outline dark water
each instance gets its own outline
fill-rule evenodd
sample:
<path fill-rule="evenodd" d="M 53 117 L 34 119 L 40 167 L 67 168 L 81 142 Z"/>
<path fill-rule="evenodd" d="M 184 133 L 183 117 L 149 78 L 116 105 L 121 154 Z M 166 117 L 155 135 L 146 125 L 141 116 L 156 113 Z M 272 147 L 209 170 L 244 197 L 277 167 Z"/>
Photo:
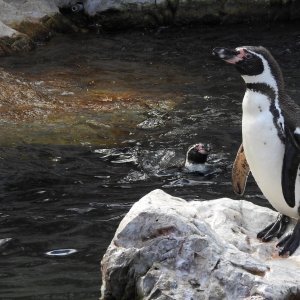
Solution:
<path fill-rule="evenodd" d="M 82 136 L 79 143 L 66 145 L 16 142 L 0 147 L 0 299 L 98 299 L 101 279 L 99 263 L 120 221 L 134 202 L 153 189 L 160 188 L 173 195 L 181 196 L 188 200 L 203 200 L 224 197 L 236 198 L 232 192 L 230 184 L 231 165 L 240 142 L 241 101 L 244 89 L 241 79 L 232 69 L 211 57 L 211 49 L 215 46 L 236 46 L 246 44 L 261 44 L 269 47 L 282 65 L 290 95 L 299 99 L 300 31 L 297 24 L 283 26 L 248 27 L 164 29 L 156 32 L 144 33 L 139 32 L 116 34 L 108 36 L 55 37 L 49 44 L 27 55 L 3 59 L 1 65 L 10 72 L 21 73 L 29 80 L 45 80 L 56 73 L 66 76 L 72 85 L 84 99 L 84 92 L 79 88 L 88 76 L 98 82 L 105 82 L 107 90 L 115 91 L 115 82 L 119 83 L 118 89 L 124 92 L 134 89 L 137 96 L 155 95 L 157 101 L 167 96 L 178 100 L 172 110 L 164 111 L 151 108 L 142 112 L 145 122 L 133 125 L 127 120 L 119 123 L 115 136 L 113 131 L 99 133 L 99 144 L 91 144 Z M 188 146 L 197 142 L 211 143 L 212 147 L 210 162 L 218 165 L 219 173 L 207 178 L 182 172 L 180 164 Z M 245 198 L 261 205 L 268 205 L 250 177 Z M 64 256 L 48 256 L 47 252 L 59 249 L 76 249 L 76 253 Z M 83 67 L 83 72 L 68 67 L 79 60 Z M 85 74 L 87 66 L 92 69 L 89 75 Z M 139 73 L 133 78 L 128 76 L 134 72 Z M 122 111 L 118 111 L 118 116 L 122 116 Z"/>

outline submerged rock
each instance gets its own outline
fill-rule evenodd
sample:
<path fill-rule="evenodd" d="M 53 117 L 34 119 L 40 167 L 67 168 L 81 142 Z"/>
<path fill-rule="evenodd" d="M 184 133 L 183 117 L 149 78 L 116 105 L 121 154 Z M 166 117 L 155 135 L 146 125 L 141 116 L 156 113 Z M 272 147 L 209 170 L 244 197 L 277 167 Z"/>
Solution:
<path fill-rule="evenodd" d="M 44 94 L 37 90 L 35 86 L 31 83 L 26 81 L 20 77 L 18 78 L 11 74 L 0 69 L 0 111 L 1 115 L 0 124 L 9 121 L 30 120 L 38 118 L 42 119 L 46 117 L 50 114 L 51 110 L 55 110 L 55 104 L 53 100 Z"/>
<path fill-rule="evenodd" d="M 101 262 L 102 277 L 103 281 L 101 291 L 103 300 L 124 299 L 235 299 L 300 299 L 300 249 L 292 256 L 288 258 L 281 258 L 276 255 L 276 241 L 265 243 L 260 242 L 256 237 L 256 233 L 268 224 L 274 221 L 277 213 L 269 209 L 257 206 L 247 201 L 237 201 L 226 198 L 201 202 L 197 201 L 187 202 L 182 199 L 171 196 L 160 190 L 154 190 L 135 203 L 129 212 L 121 222 L 111 243 Z"/>

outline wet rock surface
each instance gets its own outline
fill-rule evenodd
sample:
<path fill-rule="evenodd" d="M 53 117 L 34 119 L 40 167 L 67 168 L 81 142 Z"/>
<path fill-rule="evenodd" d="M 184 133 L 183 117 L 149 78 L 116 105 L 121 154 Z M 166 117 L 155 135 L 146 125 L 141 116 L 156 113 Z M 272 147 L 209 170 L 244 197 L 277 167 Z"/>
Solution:
<path fill-rule="evenodd" d="M 262 244 L 256 237 L 256 233 L 275 219 L 276 213 L 267 208 L 260 207 L 246 201 L 236 201 L 226 198 L 202 202 L 188 201 L 168 195 L 160 190 L 154 190 L 135 203 L 131 209 L 121 222 L 109 247 L 102 260 L 102 300 L 119 299 L 236 299 L 296 299 L 300 296 L 299 283 L 300 273 L 300 249 L 292 256 L 288 258 L 279 258 L 275 246 L 277 241 Z"/>

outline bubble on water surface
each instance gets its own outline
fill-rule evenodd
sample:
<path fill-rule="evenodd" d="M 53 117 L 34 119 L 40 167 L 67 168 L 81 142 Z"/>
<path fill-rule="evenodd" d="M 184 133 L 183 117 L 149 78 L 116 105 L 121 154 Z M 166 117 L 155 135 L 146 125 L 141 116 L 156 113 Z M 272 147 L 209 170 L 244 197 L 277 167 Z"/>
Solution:
<path fill-rule="evenodd" d="M 54 250 L 53 250 L 46 252 L 46 255 L 49 256 L 54 256 L 58 257 L 67 256 L 75 253 L 79 251 L 75 249 L 56 249 Z"/>
<path fill-rule="evenodd" d="M 217 183 L 212 181 L 208 181 L 202 180 L 203 181 L 192 180 L 184 178 L 180 178 L 170 182 L 170 183 L 163 185 L 162 187 L 166 188 L 175 187 L 192 186 L 202 185 L 206 186 L 210 186 L 215 184 Z"/>

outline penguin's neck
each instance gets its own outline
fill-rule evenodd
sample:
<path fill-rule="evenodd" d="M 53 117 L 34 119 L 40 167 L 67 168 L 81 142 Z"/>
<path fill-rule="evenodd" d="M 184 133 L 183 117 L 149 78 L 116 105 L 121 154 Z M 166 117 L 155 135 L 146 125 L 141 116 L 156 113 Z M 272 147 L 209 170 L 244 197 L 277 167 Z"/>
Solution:
<path fill-rule="evenodd" d="M 281 70 L 279 66 L 276 61 L 272 58 L 269 59 L 272 61 L 268 62 L 262 55 L 257 54 L 261 59 L 263 63 L 263 67 L 264 71 L 260 74 L 252 76 L 246 75 L 242 75 L 242 77 L 246 83 L 247 89 L 256 91 L 260 91 L 265 94 L 270 98 L 270 101 L 276 101 L 278 106 L 280 106 L 280 100 L 281 96 L 285 95 L 284 82 Z"/>
<path fill-rule="evenodd" d="M 190 172 L 195 172 L 206 173 L 208 170 L 209 169 L 207 164 L 205 163 L 194 163 L 188 160 L 186 160 L 185 164 L 185 168 Z"/>
<path fill-rule="evenodd" d="M 246 114 L 255 118 L 261 117 L 264 112 L 273 114 L 273 124 L 277 130 L 278 136 L 283 143 L 284 141 L 284 119 L 283 115 L 280 101 L 284 92 L 284 88 L 283 81 L 278 79 L 278 74 L 274 74 L 274 72 L 264 60 L 264 72 L 258 75 L 254 76 L 250 76 L 242 75 L 247 87 L 243 103 L 243 114 Z M 278 71 L 280 76 L 282 77 L 280 69 Z"/>

